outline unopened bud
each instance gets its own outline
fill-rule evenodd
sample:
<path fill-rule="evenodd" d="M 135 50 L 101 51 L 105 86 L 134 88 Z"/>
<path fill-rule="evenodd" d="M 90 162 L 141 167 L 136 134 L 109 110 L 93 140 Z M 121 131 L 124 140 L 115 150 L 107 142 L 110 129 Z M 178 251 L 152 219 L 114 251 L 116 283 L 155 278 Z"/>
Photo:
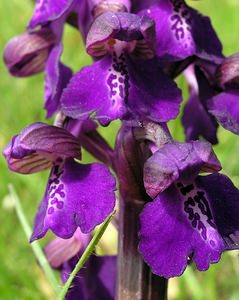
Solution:
<path fill-rule="evenodd" d="M 216 80 L 219 87 L 224 88 L 228 87 L 233 88 L 238 88 L 239 86 L 239 53 L 237 53 L 224 59 L 222 63 L 218 68 L 216 74 Z"/>
<path fill-rule="evenodd" d="M 116 1 L 118 0 L 112 1 L 105 0 L 101 1 L 96 1 L 100 3 L 95 3 L 92 14 L 94 17 L 95 18 L 100 15 L 106 12 L 126 12 L 130 10 L 129 4 L 127 0 L 121 1 Z"/>
<path fill-rule="evenodd" d="M 56 42 L 55 34 L 48 28 L 44 28 L 37 31 L 26 33 L 15 37 L 9 41 L 5 48 L 4 53 L 4 61 L 9 71 L 13 76 L 20 77 L 25 77 L 33 75 L 40 72 L 44 70 L 45 64 L 49 54 L 49 52 Z"/>

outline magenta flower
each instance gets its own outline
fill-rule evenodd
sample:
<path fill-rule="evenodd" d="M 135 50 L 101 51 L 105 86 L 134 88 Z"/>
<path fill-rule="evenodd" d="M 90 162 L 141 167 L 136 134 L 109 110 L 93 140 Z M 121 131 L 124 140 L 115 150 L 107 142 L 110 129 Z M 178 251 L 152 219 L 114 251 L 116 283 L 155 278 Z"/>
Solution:
<path fill-rule="evenodd" d="M 87 52 L 93 56 L 101 58 L 90 66 L 84 68 L 73 77 L 64 92 L 61 99 L 63 112 L 68 116 L 79 119 L 85 119 L 91 117 L 98 119 L 102 124 L 106 125 L 111 121 L 117 119 L 140 121 L 146 118 L 159 122 L 164 122 L 176 117 L 179 111 L 179 105 L 181 101 L 181 94 L 175 83 L 166 76 L 161 69 L 160 62 L 154 58 L 154 45 L 155 41 L 154 30 L 154 22 L 147 17 L 141 17 L 134 14 L 126 13 L 112 13 L 108 12 L 103 14 L 96 18 L 91 27 L 87 36 L 86 45 Z"/>
<path fill-rule="evenodd" d="M 211 149 L 209 144 L 205 142 L 177 143 L 176 142 L 162 146 L 145 164 L 145 185 L 147 193 L 155 200 L 146 205 L 141 214 L 141 222 L 139 251 L 151 268 L 153 273 L 167 278 L 181 275 L 190 261 L 194 262 L 198 270 L 203 271 L 207 270 L 210 264 L 219 262 L 222 251 L 239 248 L 239 224 L 237 214 L 239 207 L 239 192 L 227 176 L 215 173 L 207 176 L 198 176 L 199 172 L 216 172 L 220 170 L 220 164 Z"/>
<path fill-rule="evenodd" d="M 146 1 L 139 1 L 138 8 L 136 3 L 135 9 L 138 10 L 145 8 L 144 10 L 140 11 L 140 15 L 145 15 L 151 18 L 155 21 L 156 27 L 157 44 L 156 47 L 158 56 L 171 59 L 178 60 L 184 59 L 190 56 L 196 56 L 202 59 L 215 62 L 220 62 L 223 57 L 222 52 L 222 46 L 212 26 L 209 18 L 202 15 L 192 8 L 187 5 L 184 0 L 152 0 L 148 3 L 141 4 Z"/>
<path fill-rule="evenodd" d="M 202 136 L 213 144 L 217 144 L 217 139 L 216 135 L 217 131 L 218 123 L 228 130 L 236 134 L 239 134 L 239 109 L 238 102 L 239 96 L 237 79 L 238 73 L 235 66 L 237 62 L 238 56 L 236 55 L 231 57 L 225 58 L 220 65 L 210 65 L 206 62 L 202 61 L 197 62 L 200 66 L 191 66 L 190 69 L 185 72 L 189 85 L 190 93 L 190 97 L 185 106 L 183 117 L 182 119 L 188 141 L 197 139 L 200 135 Z"/>
<path fill-rule="evenodd" d="M 103 222 L 106 217 L 113 211 L 115 204 L 115 198 L 114 194 L 115 186 L 115 180 L 107 168 L 98 163 L 83 165 L 76 162 L 74 158 L 81 159 L 80 150 L 80 140 L 65 130 L 65 129 L 40 123 L 34 123 L 26 128 L 17 136 L 13 138 L 12 142 L 4 150 L 4 154 L 11 170 L 17 172 L 26 174 L 36 172 L 52 166 L 45 193 L 43 200 L 40 205 L 35 219 L 35 223 L 31 241 L 41 238 L 45 235 L 49 228 L 57 235 L 63 238 L 70 238 L 79 226 L 83 232 L 90 232 L 97 225 Z M 86 131 L 93 127 L 89 128 L 81 128 Z"/>
<path fill-rule="evenodd" d="M 192 65 L 185 72 L 186 78 L 188 82 L 189 88 L 190 96 L 185 105 L 182 118 L 182 123 L 185 129 L 186 141 L 195 140 L 202 136 L 208 141 L 213 144 L 217 144 L 217 132 L 218 126 L 217 122 L 213 116 L 209 111 L 207 104 L 207 100 L 214 96 L 216 91 L 209 83 L 205 76 L 199 68 Z"/>

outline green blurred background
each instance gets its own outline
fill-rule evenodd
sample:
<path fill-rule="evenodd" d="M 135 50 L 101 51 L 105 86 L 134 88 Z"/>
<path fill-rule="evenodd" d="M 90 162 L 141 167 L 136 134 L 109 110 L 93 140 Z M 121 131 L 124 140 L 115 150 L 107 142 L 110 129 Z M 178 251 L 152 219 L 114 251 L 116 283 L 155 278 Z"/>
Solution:
<path fill-rule="evenodd" d="M 54 295 L 51 287 L 38 265 L 17 218 L 14 205 L 8 195 L 7 183 L 13 183 L 20 196 L 24 211 L 31 225 L 34 214 L 43 195 L 47 178 L 48 172 L 27 176 L 10 173 L 2 156 L 0 160 L 1 173 L 0 186 L 0 232 L 0 300 L 16 300 L 21 299 L 28 300 L 54 299 Z M 0 112 L 1 123 L 0 138 L 0 145 L 1 149 L 10 141 L 11 137 L 30 123 L 37 121 L 44 121 L 45 113 L 43 109 L 43 74 L 24 79 L 17 79 L 10 76 L 5 69 L 2 61 L 0 61 L 0 93 L 2 106 Z M 191 299 L 201 300 L 205 299 L 214 300 L 239 300 L 239 267 L 238 250 L 230 253 L 224 253 L 221 262 L 211 266 L 207 272 L 200 273 L 191 268 L 186 271 L 182 277 L 170 280 L 169 289 L 169 298 L 178 300 Z M 209 0 L 193 1 L 187 0 L 188 4 L 197 8 L 203 13 L 210 16 L 214 26 L 223 43 L 225 55 L 229 55 L 239 50 L 239 0 Z M 18 34 L 23 33 L 33 10 L 33 3 L 29 0 L 1 0 L 0 21 L 1 34 L 0 39 L 0 46 L 1 56 L 5 45 L 9 39 Z M 216 146 L 215 150 L 221 161 L 223 168 L 223 172 L 230 176 L 239 188 L 239 138 L 231 133 L 220 128 L 219 133 L 220 145 Z M 90 58 L 83 51 L 81 39 L 76 31 L 67 25 L 64 36 L 65 47 L 63 61 L 77 71 L 81 67 L 90 63 Z M 171 128 L 175 138 L 182 141 L 183 135 L 179 120 L 171 122 Z M 105 129 L 107 139 L 111 138 L 117 128 L 117 124 Z M 187 94 L 185 83 L 181 77 L 177 82 L 184 89 L 185 98 Z M 40 243 L 44 245 L 51 236 L 50 234 Z"/>

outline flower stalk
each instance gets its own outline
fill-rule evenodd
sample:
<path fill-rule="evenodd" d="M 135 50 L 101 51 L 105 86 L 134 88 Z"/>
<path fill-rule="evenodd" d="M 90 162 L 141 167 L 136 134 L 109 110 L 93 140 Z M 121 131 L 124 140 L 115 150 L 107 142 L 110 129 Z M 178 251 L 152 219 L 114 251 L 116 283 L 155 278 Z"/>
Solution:
<path fill-rule="evenodd" d="M 139 228 L 139 216 L 144 206 L 150 200 L 145 191 L 143 185 L 143 177 L 141 164 L 143 164 L 149 153 L 145 143 L 136 141 L 134 134 L 134 130 L 123 126 L 120 131 L 116 145 L 116 155 L 118 164 L 116 168 L 119 178 L 121 178 L 119 187 L 120 197 L 119 223 L 118 266 L 116 300 L 128 300 L 132 299 L 139 300 L 163 300 L 167 299 L 167 280 L 163 278 L 156 276 L 151 272 L 149 267 L 145 263 L 141 255 L 138 251 L 138 246 L 139 240 L 138 236 Z"/>
<path fill-rule="evenodd" d="M 116 300 L 167 300 L 167 280 L 152 274 L 148 265 L 146 265 L 138 251 L 139 215 L 143 208 L 144 202 L 135 200 L 131 202 L 125 202 L 121 198 L 119 225 L 120 223 L 119 234 L 118 261 L 118 268 L 117 287 Z"/>

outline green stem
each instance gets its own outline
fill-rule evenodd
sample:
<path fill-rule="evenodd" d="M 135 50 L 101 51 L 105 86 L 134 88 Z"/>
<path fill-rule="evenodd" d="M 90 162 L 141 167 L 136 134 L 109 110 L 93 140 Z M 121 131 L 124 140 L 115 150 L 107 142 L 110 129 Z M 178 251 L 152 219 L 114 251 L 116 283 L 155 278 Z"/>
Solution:
<path fill-rule="evenodd" d="M 34 253 L 47 278 L 57 295 L 59 292 L 59 285 L 58 281 L 55 276 L 53 271 L 47 260 L 45 255 L 41 247 L 37 241 L 33 242 L 35 243 L 31 243 L 31 246 Z M 30 239 L 32 229 L 31 228 L 27 220 L 23 210 L 18 196 L 14 188 L 10 183 L 8 187 L 9 189 L 10 197 L 12 198 L 15 204 L 15 206 L 16 212 L 22 227 L 28 240 Z"/>
<path fill-rule="evenodd" d="M 62 289 L 57 299 L 60 300 L 64 300 L 67 292 L 71 285 L 74 278 L 87 260 L 94 250 L 99 241 L 104 233 L 110 222 L 113 216 L 113 214 L 112 213 L 96 231 L 91 241 L 81 257 L 69 277 Z"/>

